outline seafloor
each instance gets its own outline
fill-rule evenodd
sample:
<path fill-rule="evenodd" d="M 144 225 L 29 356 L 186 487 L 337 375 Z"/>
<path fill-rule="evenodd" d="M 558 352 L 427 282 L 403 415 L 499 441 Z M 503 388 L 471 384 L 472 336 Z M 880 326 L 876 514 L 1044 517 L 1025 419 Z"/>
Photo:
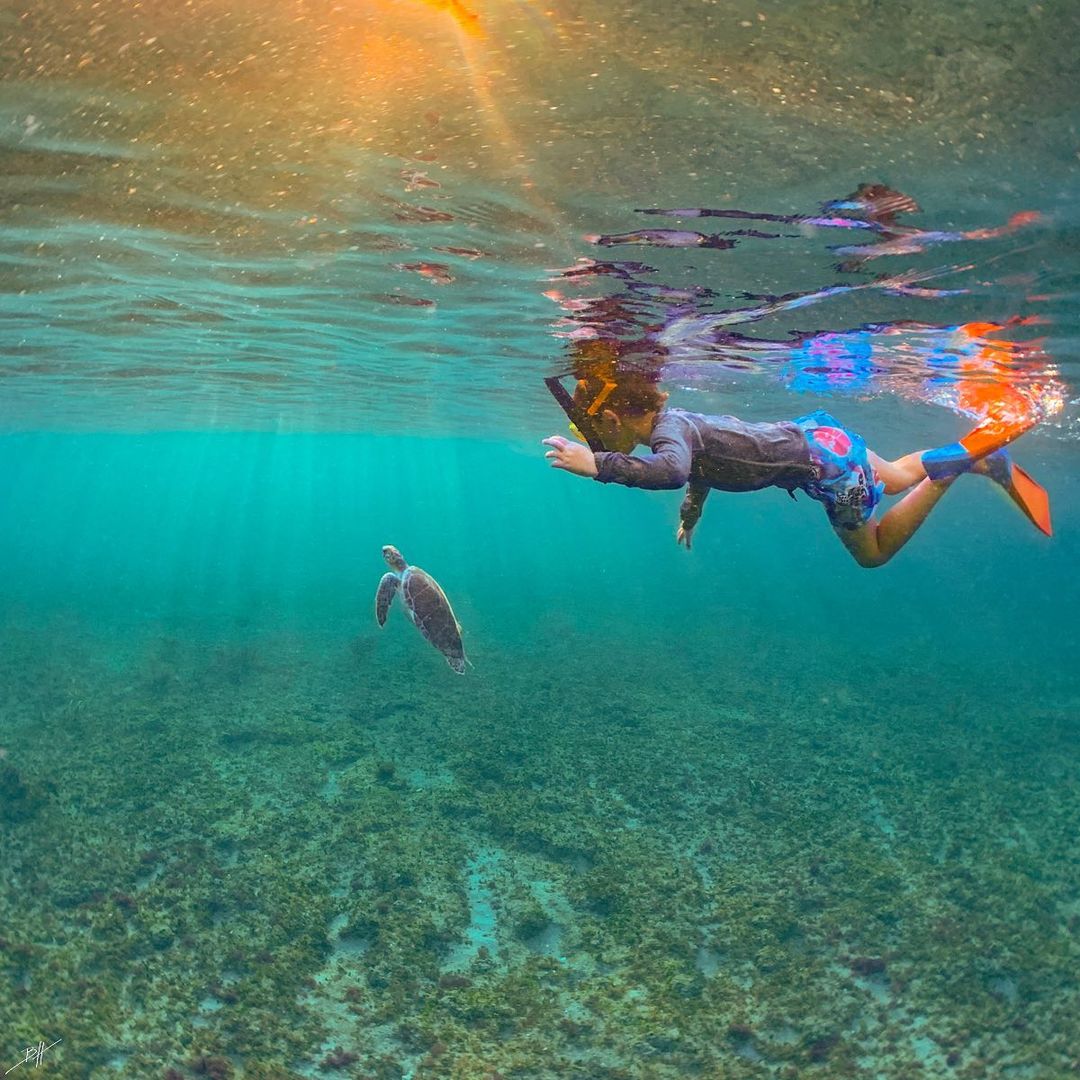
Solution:
<path fill-rule="evenodd" d="M 255 624 L 214 640 L 180 624 L 145 627 L 138 637 L 102 638 L 72 617 L 39 624 L 14 612 L 0 642 L 0 703 L 8 730 L 1 765 L 0 1022 L 8 1068 L 27 1045 L 62 1037 L 41 1065 L 49 1077 L 454 1078 L 850 1077 L 1061 1078 L 1080 1070 L 1080 907 L 1076 867 L 1080 774 L 1075 702 L 1033 716 L 1019 669 L 995 693 L 992 711 L 962 664 L 936 663 L 932 688 L 913 676 L 920 654 L 860 659 L 849 684 L 837 678 L 836 656 L 805 655 L 782 671 L 760 640 L 728 641 L 723 663 L 704 671 L 676 647 L 596 641 L 584 652 L 572 626 L 551 615 L 541 655 L 523 650 L 458 680 L 410 629 L 330 628 L 323 638 Z M 1042 676 L 1037 700 L 1056 699 Z"/>

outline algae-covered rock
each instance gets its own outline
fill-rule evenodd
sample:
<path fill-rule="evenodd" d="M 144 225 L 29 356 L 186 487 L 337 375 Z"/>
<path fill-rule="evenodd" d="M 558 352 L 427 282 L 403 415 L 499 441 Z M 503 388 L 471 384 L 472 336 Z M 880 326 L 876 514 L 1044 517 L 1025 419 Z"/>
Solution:
<path fill-rule="evenodd" d="M 19 769 L 9 762 L 2 762 L 0 766 L 0 824 L 18 824 L 29 820 L 34 817 L 46 801 L 45 794 L 33 786 L 28 786 Z"/>

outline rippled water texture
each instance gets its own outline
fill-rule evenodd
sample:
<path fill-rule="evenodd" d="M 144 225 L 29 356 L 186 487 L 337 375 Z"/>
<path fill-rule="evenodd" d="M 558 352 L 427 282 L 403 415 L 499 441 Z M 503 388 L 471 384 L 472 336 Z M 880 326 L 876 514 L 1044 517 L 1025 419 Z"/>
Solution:
<path fill-rule="evenodd" d="M 595 253 L 583 236 L 642 228 L 634 207 L 714 206 L 805 215 L 867 180 L 884 180 L 918 198 L 920 228 L 969 230 L 1000 225 L 1019 210 L 1042 215 L 1033 228 L 988 244 L 958 245 L 943 261 L 975 266 L 960 278 L 980 293 L 953 322 L 1035 314 L 1048 319 L 1055 361 L 1069 374 L 1075 361 L 1075 143 L 1071 69 L 1075 12 L 1070 5 L 797 4 L 677 3 L 654 9 L 513 2 L 474 7 L 406 0 L 359 3 L 67 3 L 44 0 L 5 8 L 0 106 L 5 226 L 1 240 L 4 426 L 398 428 L 454 429 L 462 420 L 498 431 L 545 407 L 536 375 L 552 373 L 551 303 L 542 296 L 544 271 Z M 676 276 L 730 295 L 816 289 L 838 278 L 819 230 L 776 244 L 697 252 Z M 820 320 L 779 323 L 773 333 L 886 319 L 937 320 L 933 303 L 877 297 L 823 311 Z M 913 259 L 893 255 L 873 271 L 907 271 Z"/>

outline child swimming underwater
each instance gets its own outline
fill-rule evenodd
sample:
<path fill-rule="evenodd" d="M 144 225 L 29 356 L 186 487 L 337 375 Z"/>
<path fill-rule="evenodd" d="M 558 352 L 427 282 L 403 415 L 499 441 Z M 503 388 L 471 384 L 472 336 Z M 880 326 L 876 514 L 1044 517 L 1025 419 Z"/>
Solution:
<path fill-rule="evenodd" d="M 799 489 L 824 505 L 830 524 L 855 561 L 864 568 L 884 565 L 910 540 L 957 477 L 966 471 L 984 473 L 1001 485 L 1042 532 L 1051 532 L 1045 492 L 1009 459 L 1004 447 L 1030 427 L 1032 421 L 993 416 L 958 443 L 888 461 L 870 451 L 861 437 L 821 410 L 788 422 L 749 423 L 732 416 L 709 416 L 666 407 L 667 396 L 647 374 L 632 372 L 617 377 L 580 378 L 568 414 L 588 423 L 591 444 L 606 447 L 599 451 L 555 434 L 543 440 L 552 467 L 599 481 L 649 489 L 688 488 L 680 509 L 677 541 L 689 548 L 709 490 L 740 492 L 779 487 L 793 495 Z M 907 493 L 878 519 L 874 513 L 883 495 Z M 631 453 L 638 445 L 650 447 L 650 454 L 635 456 Z"/>

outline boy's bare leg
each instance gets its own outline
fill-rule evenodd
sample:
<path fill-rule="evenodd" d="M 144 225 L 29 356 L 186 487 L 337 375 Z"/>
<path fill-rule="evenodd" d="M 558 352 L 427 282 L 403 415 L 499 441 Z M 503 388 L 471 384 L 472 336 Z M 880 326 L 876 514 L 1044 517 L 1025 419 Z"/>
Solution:
<path fill-rule="evenodd" d="M 956 478 L 952 477 L 936 481 L 928 480 L 925 476 L 904 498 L 894 505 L 877 521 L 872 520 L 856 529 L 835 528 L 836 533 L 857 562 L 863 567 L 877 567 L 885 564 L 900 550 L 915 533 Z"/>
<path fill-rule="evenodd" d="M 925 451 L 916 451 L 893 461 L 888 461 L 868 450 L 869 461 L 877 476 L 885 485 L 885 493 L 891 495 L 905 491 L 927 477 L 926 471 L 922 461 L 922 456 Z"/>

